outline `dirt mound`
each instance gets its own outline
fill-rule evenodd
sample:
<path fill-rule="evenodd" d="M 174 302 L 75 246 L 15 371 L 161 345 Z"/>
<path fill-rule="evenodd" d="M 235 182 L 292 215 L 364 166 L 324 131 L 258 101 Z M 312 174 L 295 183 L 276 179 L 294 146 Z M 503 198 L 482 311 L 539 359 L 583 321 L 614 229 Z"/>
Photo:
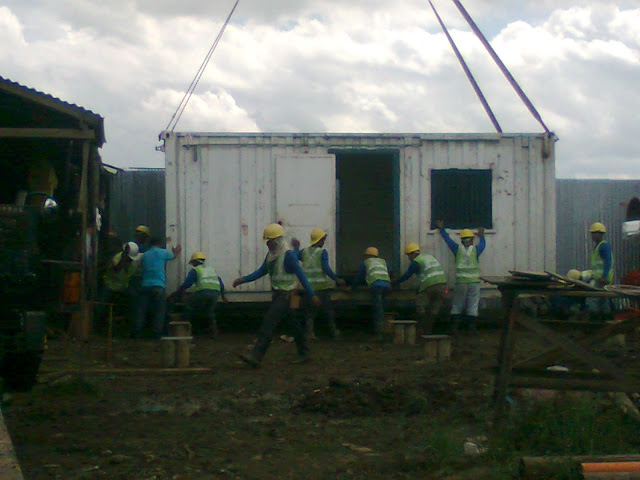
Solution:
<path fill-rule="evenodd" d="M 336 418 L 361 417 L 396 414 L 401 415 L 412 415 L 430 413 L 441 410 L 454 402 L 456 394 L 446 385 L 427 383 L 410 385 L 399 383 L 394 381 L 378 382 L 355 380 L 347 381 L 332 379 L 327 386 L 302 395 L 292 407 L 294 412 L 317 413 Z"/>

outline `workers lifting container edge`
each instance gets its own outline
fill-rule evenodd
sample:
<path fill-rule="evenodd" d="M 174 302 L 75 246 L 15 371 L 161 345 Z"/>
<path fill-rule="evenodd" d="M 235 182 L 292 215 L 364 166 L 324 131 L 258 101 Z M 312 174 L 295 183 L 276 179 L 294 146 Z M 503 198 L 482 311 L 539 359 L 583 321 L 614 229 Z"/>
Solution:
<path fill-rule="evenodd" d="M 462 229 L 459 234 L 461 245 L 451 239 L 446 231 L 442 220 L 437 220 L 436 225 L 443 239 L 454 255 L 456 267 L 456 281 L 452 303 L 451 314 L 451 332 L 456 334 L 464 316 L 464 323 L 472 334 L 478 333 L 476 328 L 480 295 L 480 273 L 479 258 L 485 248 L 484 227 L 479 227 L 475 235 L 480 239 L 476 247 L 474 243 L 474 234 L 469 228 Z"/>
<path fill-rule="evenodd" d="M 207 259 L 205 253 L 198 251 L 192 254 L 189 263 L 193 268 L 190 270 L 181 286 L 170 296 L 174 298 L 181 297 L 183 293 L 194 285 L 196 292 L 189 296 L 186 302 L 184 320 L 193 324 L 194 319 L 199 315 L 204 315 L 206 319 L 206 328 L 211 338 L 217 338 L 218 332 L 215 309 L 220 297 L 224 302 L 228 302 L 225 292 L 224 284 L 221 277 L 218 276 L 212 265 L 204 265 Z"/>
<path fill-rule="evenodd" d="M 299 251 L 300 242 L 295 237 L 291 242 L 309 282 L 320 299 L 322 303 L 320 307 L 315 307 L 308 296 L 304 295 L 304 328 L 308 340 L 315 339 L 314 323 L 319 313 L 323 314 L 326 320 L 330 338 L 335 338 L 341 335 L 335 324 L 335 311 L 331 295 L 331 281 L 335 282 L 339 287 L 343 287 L 347 284 L 344 279 L 338 277 L 330 267 L 328 253 L 324 246 L 328 235 L 322 228 L 316 227 L 310 233 L 310 246 Z"/>
<path fill-rule="evenodd" d="M 416 311 L 418 318 L 418 329 L 421 334 L 431 334 L 435 320 L 441 309 L 447 295 L 445 274 L 443 268 L 434 256 L 426 253 L 421 253 L 420 246 L 416 243 L 408 243 L 405 248 L 405 252 L 410 262 L 408 269 L 401 277 L 392 283 L 393 286 L 399 285 L 415 274 L 420 282 L 416 298 Z"/>
<path fill-rule="evenodd" d="M 379 250 L 375 247 L 371 246 L 366 249 L 364 253 L 364 261 L 359 265 L 358 274 L 351 284 L 355 286 L 366 284 L 370 292 L 373 311 L 373 329 L 377 341 L 384 341 L 384 302 L 386 294 L 391 291 L 391 283 L 386 261 L 379 256 Z"/>

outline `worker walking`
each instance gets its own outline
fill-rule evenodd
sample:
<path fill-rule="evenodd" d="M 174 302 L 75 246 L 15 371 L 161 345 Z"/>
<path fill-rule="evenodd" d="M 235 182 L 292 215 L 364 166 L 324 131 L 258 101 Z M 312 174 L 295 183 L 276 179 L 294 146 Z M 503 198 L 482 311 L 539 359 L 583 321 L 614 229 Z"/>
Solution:
<path fill-rule="evenodd" d="M 318 314 L 322 313 L 326 318 L 330 338 L 336 338 L 339 334 L 335 324 L 335 311 L 331 296 L 331 280 L 335 282 L 340 286 L 345 286 L 346 282 L 342 279 L 338 278 L 329 265 L 328 253 L 324 246 L 327 236 L 326 232 L 320 228 L 314 228 L 310 234 L 310 246 L 301 251 L 297 250 L 300 241 L 293 239 L 292 243 L 302 264 L 302 268 L 309 282 L 322 303 L 321 307 L 315 307 L 308 296 L 304 296 L 305 333 L 308 340 L 315 339 L 314 323 Z"/>
<path fill-rule="evenodd" d="M 365 251 L 364 256 L 364 260 L 360 265 L 358 273 L 353 282 L 354 286 L 365 284 L 368 286 L 371 296 L 373 311 L 373 326 L 376 339 L 381 342 L 384 338 L 383 330 L 384 326 L 384 298 L 385 294 L 391 291 L 391 284 L 386 261 L 379 257 L 379 250 L 375 247 L 368 247 Z"/>
<path fill-rule="evenodd" d="M 462 315 L 466 313 L 465 323 L 467 324 L 470 333 L 474 334 L 478 333 L 476 327 L 478 315 L 478 309 L 480 297 L 480 277 L 479 258 L 485 248 L 484 228 L 480 227 L 477 233 L 479 240 L 477 247 L 473 245 L 474 234 L 470 229 L 464 229 L 460 231 L 461 245 L 452 240 L 446 231 L 442 220 L 437 220 L 436 225 L 442 237 L 455 256 L 456 270 L 456 283 L 453 297 L 451 313 L 452 319 L 452 333 L 456 333 L 460 324 Z"/>
<path fill-rule="evenodd" d="M 303 330 L 292 314 L 292 298 L 297 286 L 296 276 L 315 307 L 322 303 L 315 293 L 300 265 L 296 256 L 284 238 L 284 228 L 278 224 L 270 224 L 264 228 L 263 238 L 269 250 L 262 265 L 251 274 L 235 279 L 233 283 L 234 288 L 242 284 L 252 282 L 268 274 L 270 275 L 272 291 L 272 301 L 263 319 L 257 339 L 251 352 L 239 355 L 243 361 L 254 367 L 259 366 L 272 341 L 275 329 L 284 317 L 288 319 L 297 348 L 299 359 L 293 363 L 305 363 L 310 360 L 307 342 Z"/>
<path fill-rule="evenodd" d="M 421 253 L 419 245 L 415 243 L 406 244 L 405 253 L 411 262 L 406 272 L 396 281 L 392 285 L 398 285 L 409 279 L 412 275 L 416 275 L 420 283 L 416 299 L 416 311 L 418 318 L 418 327 L 421 332 L 428 335 L 432 333 L 433 326 L 436 318 L 446 298 L 446 279 L 443 268 L 437 260 L 431 254 Z"/>
<path fill-rule="evenodd" d="M 136 338 L 140 335 L 146 319 L 147 310 L 151 307 L 153 314 L 153 322 L 152 326 L 154 334 L 159 338 L 165 333 L 166 327 L 166 263 L 174 259 L 181 252 L 182 248 L 179 244 L 170 251 L 160 247 L 162 242 L 157 238 L 152 238 L 150 242 L 150 248 L 143 254 L 141 262 L 142 266 L 142 292 L 140 301 L 141 305 L 137 315 L 133 326 L 132 337 Z"/>
<path fill-rule="evenodd" d="M 202 313 L 206 316 L 207 321 L 206 325 L 209 335 L 213 338 L 217 337 L 218 332 L 215 309 L 220 297 L 225 302 L 227 302 L 223 282 L 212 266 L 205 266 L 206 258 L 205 254 L 199 251 L 192 254 L 189 264 L 193 267 L 189 272 L 185 280 L 182 284 L 170 297 L 181 296 L 186 290 L 195 285 L 195 292 L 189 296 L 186 302 L 184 320 L 191 323 L 197 314 Z"/>

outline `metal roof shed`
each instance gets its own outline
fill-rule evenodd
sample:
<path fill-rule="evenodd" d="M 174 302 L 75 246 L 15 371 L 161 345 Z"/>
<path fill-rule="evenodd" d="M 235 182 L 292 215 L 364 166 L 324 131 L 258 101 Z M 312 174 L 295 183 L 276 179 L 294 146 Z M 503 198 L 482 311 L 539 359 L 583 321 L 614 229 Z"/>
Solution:
<path fill-rule="evenodd" d="M 10 204 L 15 201 L 17 192 L 25 186 L 28 166 L 30 162 L 43 158 L 52 165 L 58 180 L 56 199 L 68 221 L 72 218 L 81 226 L 82 238 L 86 238 L 88 231 L 91 239 L 90 246 L 82 240 L 77 246 L 73 245 L 73 238 L 77 233 L 70 220 L 66 228 L 61 228 L 60 238 L 51 238 L 52 243 L 60 242 L 46 257 L 61 264 L 77 262 L 81 268 L 81 298 L 85 300 L 97 290 L 97 255 L 88 256 L 88 251 L 97 252 L 98 239 L 96 230 L 88 227 L 94 224 L 96 208 L 100 201 L 101 179 L 101 162 L 98 150 L 105 142 L 103 118 L 91 111 L 4 78 L 0 76 L 0 164 L 4 173 L 0 178 L 0 203 Z"/>

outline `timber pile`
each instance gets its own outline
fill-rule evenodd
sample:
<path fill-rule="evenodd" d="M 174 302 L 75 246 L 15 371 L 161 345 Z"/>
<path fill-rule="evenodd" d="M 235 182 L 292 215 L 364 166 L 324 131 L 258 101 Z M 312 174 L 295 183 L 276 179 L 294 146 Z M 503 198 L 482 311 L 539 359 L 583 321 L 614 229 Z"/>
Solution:
<path fill-rule="evenodd" d="M 510 275 L 502 277 L 481 277 L 485 282 L 496 285 L 502 288 L 533 289 L 548 290 L 546 289 L 590 291 L 603 291 L 603 289 L 597 288 L 579 280 L 572 280 L 566 277 L 553 272 L 545 271 L 541 272 L 509 270 Z"/>

